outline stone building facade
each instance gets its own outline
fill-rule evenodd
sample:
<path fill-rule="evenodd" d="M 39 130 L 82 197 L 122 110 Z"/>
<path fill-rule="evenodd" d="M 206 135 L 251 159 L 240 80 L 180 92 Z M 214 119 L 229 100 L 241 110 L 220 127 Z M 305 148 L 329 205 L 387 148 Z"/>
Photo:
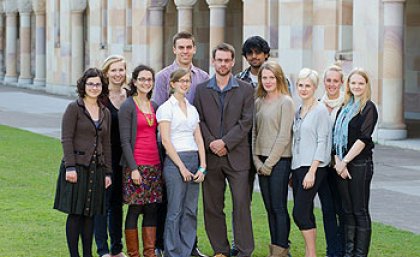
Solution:
<path fill-rule="evenodd" d="M 272 49 L 270 58 L 279 62 L 293 82 L 301 67 L 310 67 L 322 73 L 325 67 L 339 60 L 347 72 L 354 67 L 362 67 L 368 71 L 372 79 L 373 99 L 378 105 L 380 111 L 379 138 L 388 139 L 406 138 L 407 133 L 405 119 L 420 119 L 420 0 L 414 0 L 120 0 L 0 0 L 0 83 L 42 90 L 51 93 L 69 95 L 74 93 L 76 81 L 87 67 L 99 65 L 110 54 L 120 54 L 126 57 L 130 69 L 140 63 L 148 64 L 157 70 L 171 63 L 173 59 L 171 38 L 178 30 L 192 31 L 197 40 L 197 51 L 194 64 L 212 73 L 209 57 L 211 48 L 221 41 L 232 43 L 237 50 L 235 71 L 240 70 L 247 65 L 240 55 L 241 44 L 248 36 L 259 35 L 268 40 Z"/>

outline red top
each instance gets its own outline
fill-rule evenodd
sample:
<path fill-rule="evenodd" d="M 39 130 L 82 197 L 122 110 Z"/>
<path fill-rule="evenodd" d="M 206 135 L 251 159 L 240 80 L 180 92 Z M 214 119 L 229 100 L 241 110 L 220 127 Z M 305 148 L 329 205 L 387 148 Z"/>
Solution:
<path fill-rule="evenodd" d="M 145 114 L 136 105 L 137 115 L 137 131 L 136 140 L 134 148 L 134 159 L 138 165 L 156 165 L 160 163 L 159 155 L 157 145 L 156 132 L 157 126 L 157 122 L 155 112 L 151 106 L 152 114 Z M 145 117 L 147 115 L 149 119 L 153 117 L 153 125 L 150 127 Z"/>

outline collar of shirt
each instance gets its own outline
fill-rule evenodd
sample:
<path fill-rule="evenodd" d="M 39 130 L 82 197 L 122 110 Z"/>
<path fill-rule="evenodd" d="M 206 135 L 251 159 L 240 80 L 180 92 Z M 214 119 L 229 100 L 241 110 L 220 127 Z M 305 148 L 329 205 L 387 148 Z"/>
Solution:
<path fill-rule="evenodd" d="M 248 67 L 248 68 L 238 74 L 237 73 L 237 78 L 238 78 L 244 81 L 250 83 L 255 89 L 256 87 L 257 89 L 258 83 L 253 82 L 252 78 L 251 77 L 251 66 Z"/>
<path fill-rule="evenodd" d="M 169 101 L 172 105 L 176 105 L 179 106 L 179 102 L 175 97 L 174 95 L 171 95 L 169 99 Z M 191 105 L 190 104 L 187 98 L 184 97 L 184 98 L 186 102 L 187 107 Z"/>
<path fill-rule="evenodd" d="M 233 76 L 231 75 L 228 82 L 227 86 L 222 89 L 221 91 L 217 84 L 216 78 L 215 74 L 209 81 L 207 85 L 207 88 L 209 88 L 221 93 L 226 92 L 234 88 L 239 87 L 239 84 Z"/>
<path fill-rule="evenodd" d="M 174 71 L 178 69 L 179 68 L 181 68 L 179 64 L 178 64 L 176 60 L 174 60 L 173 65 L 172 63 L 173 69 L 172 71 Z M 193 65 L 193 64 L 192 62 L 189 70 L 193 73 L 196 73 L 198 68 Z"/>

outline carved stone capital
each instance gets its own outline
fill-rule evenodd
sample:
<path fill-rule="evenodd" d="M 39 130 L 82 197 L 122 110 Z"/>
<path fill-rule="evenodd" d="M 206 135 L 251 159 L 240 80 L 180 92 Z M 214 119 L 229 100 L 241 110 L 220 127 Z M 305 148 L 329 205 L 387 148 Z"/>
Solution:
<path fill-rule="evenodd" d="M 32 10 L 32 4 L 31 0 L 18 0 L 18 11 L 21 13 L 30 13 Z"/>
<path fill-rule="evenodd" d="M 214 6 L 226 6 L 229 2 L 229 0 L 206 0 L 206 1 L 209 6 L 209 7 Z"/>
<path fill-rule="evenodd" d="M 397 3 L 402 3 L 403 4 L 407 1 L 405 0 L 381 0 L 385 3 L 395 3 L 393 2 Z"/>
<path fill-rule="evenodd" d="M 148 4 L 148 7 L 151 8 L 163 8 L 168 4 L 168 0 L 150 0 Z"/>
<path fill-rule="evenodd" d="M 44 0 L 32 0 L 33 9 L 35 12 L 36 13 L 45 13 L 46 11 L 46 1 Z"/>
<path fill-rule="evenodd" d="M 194 6 L 197 1 L 198 0 L 174 0 L 175 5 L 178 7 L 190 7 Z"/>
<path fill-rule="evenodd" d="M 4 0 L 4 8 L 6 13 L 16 13 L 18 10 L 17 1 L 15 0 Z"/>
<path fill-rule="evenodd" d="M 72 0 L 71 3 L 71 11 L 74 12 L 82 12 L 86 9 L 87 5 L 87 1 L 85 0 Z"/>

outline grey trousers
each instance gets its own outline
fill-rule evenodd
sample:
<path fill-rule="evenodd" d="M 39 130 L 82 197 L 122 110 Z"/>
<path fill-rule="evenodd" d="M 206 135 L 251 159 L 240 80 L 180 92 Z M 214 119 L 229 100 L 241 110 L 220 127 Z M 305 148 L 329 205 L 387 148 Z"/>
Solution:
<path fill-rule="evenodd" d="M 189 257 L 195 241 L 197 226 L 197 216 L 199 189 L 199 184 L 192 182 L 184 182 L 178 168 L 168 156 L 166 156 L 163 168 L 163 176 L 165 181 L 167 192 L 167 199 L 168 203 L 164 234 L 164 241 L 165 257 Z M 193 173 L 197 172 L 198 164 L 198 152 L 178 152 L 178 154 L 189 171 Z"/>
<path fill-rule="evenodd" d="M 233 170 L 228 161 L 227 157 L 221 157 L 218 161 L 216 169 L 209 169 L 203 184 L 203 193 L 204 211 L 205 229 L 214 252 L 223 254 L 229 257 L 230 248 L 227 234 L 226 217 L 224 211 L 225 192 L 227 179 L 231 191 L 233 207 L 233 228 L 235 244 L 235 248 L 239 251 L 238 257 L 247 256 L 251 256 L 254 249 L 254 245 L 251 216 L 249 186 L 249 170 L 243 170 L 239 171 Z"/>

